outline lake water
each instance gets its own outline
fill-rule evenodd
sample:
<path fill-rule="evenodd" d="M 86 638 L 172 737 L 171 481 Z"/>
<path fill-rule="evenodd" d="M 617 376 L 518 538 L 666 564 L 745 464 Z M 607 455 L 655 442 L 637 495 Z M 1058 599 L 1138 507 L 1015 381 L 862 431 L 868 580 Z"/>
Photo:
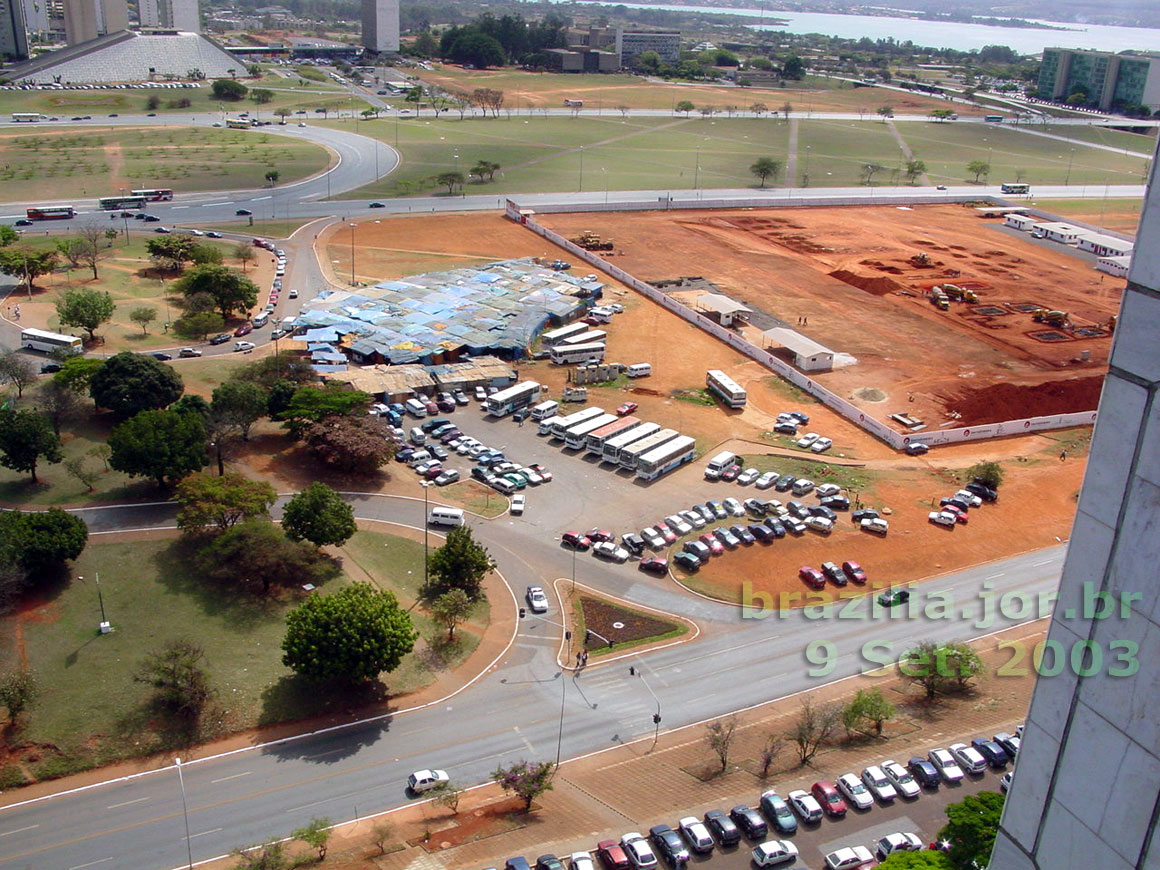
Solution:
<path fill-rule="evenodd" d="M 766 11 L 767 17 L 787 20 L 788 24 L 768 26 L 764 29 L 784 30 L 795 34 L 816 33 L 845 38 L 857 38 L 909 40 L 917 45 L 966 51 L 994 44 L 1008 46 L 1023 54 L 1038 54 L 1045 46 L 1113 51 L 1129 49 L 1154 50 L 1160 47 L 1160 30 L 1155 29 L 1042 22 L 1054 26 L 1067 26 L 1069 30 L 1051 30 L 1001 27 L 985 25 L 938 22 L 904 18 L 776 11 Z M 632 7 L 680 11 L 759 16 L 762 10 L 755 8 L 732 8 L 632 3 Z M 585 0 L 575 0 L 581 5 L 598 5 Z"/>

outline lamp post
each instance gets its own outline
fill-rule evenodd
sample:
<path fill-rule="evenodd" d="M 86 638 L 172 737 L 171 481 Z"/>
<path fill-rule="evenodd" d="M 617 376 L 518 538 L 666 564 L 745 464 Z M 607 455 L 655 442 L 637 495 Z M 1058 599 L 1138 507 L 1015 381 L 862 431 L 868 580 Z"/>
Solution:
<path fill-rule="evenodd" d="M 182 799 L 186 838 L 188 865 L 189 870 L 192 870 L 193 866 L 187 801 L 182 769 L 182 762 L 181 758 L 176 758 L 175 762 L 179 777 L 179 781 Z"/>
<path fill-rule="evenodd" d="M 351 278 L 350 282 L 352 286 L 355 284 L 355 224 L 352 219 L 351 226 Z"/>
<path fill-rule="evenodd" d="M 608 204 L 609 194 L 609 181 L 607 171 L 605 167 L 601 167 L 605 182 L 605 193 L 604 202 L 606 206 Z"/>
<path fill-rule="evenodd" d="M 699 190 L 699 161 L 701 146 L 699 143 L 696 153 L 695 173 L 694 180 L 694 190 Z"/>
<path fill-rule="evenodd" d="M 659 726 L 661 722 L 661 704 L 659 699 L 645 680 L 643 673 L 638 667 L 636 671 L 646 689 L 652 696 L 657 706 L 656 712 L 653 717 L 653 721 L 655 726 L 654 733 L 654 740 L 650 752 L 655 747 L 659 737 Z"/>
<path fill-rule="evenodd" d="M 429 500 L 428 491 L 430 486 L 432 485 L 430 481 L 425 480 L 420 483 L 423 488 L 424 498 L 424 579 L 423 588 L 425 589 L 428 581 L 429 539 L 427 518 L 429 514 Z"/>
<path fill-rule="evenodd" d="M 562 671 L 558 671 L 555 676 L 561 679 L 562 691 L 558 735 L 557 753 L 554 767 L 558 770 L 560 764 L 562 748 L 562 740 L 566 695 L 566 685 L 567 681 L 566 677 Z"/>
<path fill-rule="evenodd" d="M 1065 186 L 1069 185 L 1070 181 L 1070 176 L 1075 149 L 1070 147 L 1069 151 L 1067 171 L 1065 179 Z"/>
<path fill-rule="evenodd" d="M 579 152 L 580 158 L 579 181 L 579 192 L 583 192 L 583 169 L 584 147 L 580 145 Z"/>
<path fill-rule="evenodd" d="M 572 561 L 571 582 L 571 592 L 575 593 L 576 563 L 577 548 L 573 547 L 572 549 L 573 555 Z"/>

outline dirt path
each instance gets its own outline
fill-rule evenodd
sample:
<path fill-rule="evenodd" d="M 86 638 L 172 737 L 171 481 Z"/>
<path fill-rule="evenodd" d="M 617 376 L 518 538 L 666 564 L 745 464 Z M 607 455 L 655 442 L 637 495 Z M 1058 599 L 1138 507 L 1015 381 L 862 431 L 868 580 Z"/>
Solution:
<path fill-rule="evenodd" d="M 797 175 L 798 139 L 799 122 L 797 118 L 790 119 L 789 134 L 785 175 L 785 181 L 788 186 L 794 186 L 794 180 Z"/>
<path fill-rule="evenodd" d="M 914 161 L 915 157 L 913 152 L 900 133 L 893 121 L 888 119 L 886 123 L 904 155 L 907 162 Z M 916 176 L 917 181 L 924 185 L 930 186 L 931 182 L 925 171 Z"/>
<path fill-rule="evenodd" d="M 127 191 L 133 186 L 131 181 L 123 176 L 125 165 L 125 160 L 121 143 L 117 142 L 104 144 L 102 149 L 108 168 L 107 186 L 109 190 L 117 190 L 123 188 Z"/>

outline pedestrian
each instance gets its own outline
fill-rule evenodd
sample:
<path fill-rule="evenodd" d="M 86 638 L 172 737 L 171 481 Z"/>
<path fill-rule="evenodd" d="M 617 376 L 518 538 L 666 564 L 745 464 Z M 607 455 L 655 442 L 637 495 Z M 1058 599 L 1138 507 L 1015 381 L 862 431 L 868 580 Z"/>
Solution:
<path fill-rule="evenodd" d="M 579 670 L 582 664 L 582 660 L 583 652 L 579 650 L 576 655 L 576 666 Z"/>
<path fill-rule="evenodd" d="M 586 667 L 588 659 L 588 652 L 586 648 L 582 652 L 582 663 L 581 661 L 582 666 Z"/>
<path fill-rule="evenodd" d="M 1060 457 L 1059 457 L 1061 462 L 1065 461 L 1067 457 L 1067 452 L 1066 448 L 1062 450 L 1061 449 Z"/>

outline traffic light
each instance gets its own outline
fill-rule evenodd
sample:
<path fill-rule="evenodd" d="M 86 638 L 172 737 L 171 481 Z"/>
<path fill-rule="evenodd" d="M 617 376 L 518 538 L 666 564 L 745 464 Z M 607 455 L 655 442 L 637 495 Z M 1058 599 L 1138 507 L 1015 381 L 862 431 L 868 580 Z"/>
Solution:
<path fill-rule="evenodd" d="M 589 645 L 591 643 L 592 635 L 592 631 L 586 629 L 585 638 L 585 646 Z"/>
<path fill-rule="evenodd" d="M 519 618 L 523 620 L 526 616 L 526 610 L 524 607 L 520 607 L 519 610 Z"/>

